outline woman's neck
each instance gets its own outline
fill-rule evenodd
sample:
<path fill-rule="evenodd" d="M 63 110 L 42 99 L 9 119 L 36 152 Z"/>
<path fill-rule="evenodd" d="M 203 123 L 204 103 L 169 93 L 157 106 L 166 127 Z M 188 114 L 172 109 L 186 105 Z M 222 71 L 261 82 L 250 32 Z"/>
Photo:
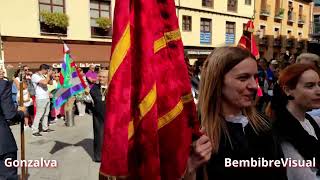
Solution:
<path fill-rule="evenodd" d="M 287 109 L 296 119 L 300 121 L 304 121 L 305 117 L 305 114 L 307 110 L 300 107 L 296 104 L 292 102 L 289 101 L 287 105 Z"/>
<path fill-rule="evenodd" d="M 225 117 L 232 116 L 236 116 L 240 114 L 241 114 L 241 109 L 239 108 L 237 108 L 230 104 L 223 101 L 222 104 L 222 109 L 224 118 Z"/>

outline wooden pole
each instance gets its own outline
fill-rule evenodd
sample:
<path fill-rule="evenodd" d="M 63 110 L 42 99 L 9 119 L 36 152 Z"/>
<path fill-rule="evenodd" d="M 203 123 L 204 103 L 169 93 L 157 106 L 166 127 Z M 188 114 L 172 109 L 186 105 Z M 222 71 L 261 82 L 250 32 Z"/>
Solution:
<path fill-rule="evenodd" d="M 21 160 L 25 160 L 25 145 L 24 128 L 24 117 L 21 121 L 20 125 L 21 147 Z M 23 93 L 23 70 L 21 62 L 19 66 L 20 70 L 20 75 L 19 92 L 19 106 L 22 107 L 24 106 Z M 27 180 L 27 175 L 26 177 L 27 171 L 27 167 L 25 167 L 21 166 L 21 180 Z"/>

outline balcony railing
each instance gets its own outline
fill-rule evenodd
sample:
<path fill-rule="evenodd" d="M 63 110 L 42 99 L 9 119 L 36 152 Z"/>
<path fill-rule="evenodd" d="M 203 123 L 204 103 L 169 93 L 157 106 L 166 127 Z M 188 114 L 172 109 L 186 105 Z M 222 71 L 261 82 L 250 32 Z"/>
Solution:
<path fill-rule="evenodd" d="M 67 34 L 67 28 L 56 27 L 55 25 L 55 27 L 51 27 L 43 22 L 40 21 L 40 30 L 41 34 L 51 35 L 55 35 L 60 34 L 58 35 L 66 36 Z"/>
<path fill-rule="evenodd" d="M 284 17 L 284 9 L 282 8 L 278 9 L 276 9 L 274 18 L 277 19 L 282 20 Z"/>
<path fill-rule="evenodd" d="M 260 15 L 261 16 L 265 16 L 266 17 L 270 16 L 270 14 L 271 6 L 269 5 L 264 5 L 266 6 L 261 6 Z"/>
<path fill-rule="evenodd" d="M 296 13 L 292 12 L 293 11 L 288 11 L 288 21 L 289 23 L 293 23 L 295 21 Z"/>
<path fill-rule="evenodd" d="M 303 25 L 305 23 L 306 17 L 305 15 L 299 15 L 298 23 L 299 25 Z"/>

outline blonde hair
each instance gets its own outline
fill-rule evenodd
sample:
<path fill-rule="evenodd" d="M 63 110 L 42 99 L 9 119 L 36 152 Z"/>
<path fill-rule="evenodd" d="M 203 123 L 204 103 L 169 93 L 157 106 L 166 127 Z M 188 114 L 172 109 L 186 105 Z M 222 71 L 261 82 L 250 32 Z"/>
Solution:
<path fill-rule="evenodd" d="M 318 67 L 319 67 L 319 63 L 320 59 L 318 55 L 311 53 L 303 53 L 301 54 L 297 57 L 296 62 L 300 63 L 302 59 L 304 59 L 308 61 L 312 62 Z"/>
<path fill-rule="evenodd" d="M 232 146 L 232 143 L 230 137 L 223 114 L 222 105 L 222 96 L 224 76 L 235 66 L 245 59 L 249 57 L 254 58 L 249 51 L 241 48 L 235 47 L 224 47 L 222 48 L 218 48 L 213 51 L 206 60 L 203 66 L 201 76 L 199 100 L 198 108 L 201 116 L 201 123 L 210 139 L 213 147 L 213 152 L 218 152 L 221 136 L 224 135 L 226 136 Z M 262 116 L 258 114 L 254 106 L 242 109 L 242 113 L 249 118 L 249 123 L 253 128 L 256 133 L 269 129 L 269 125 L 266 121 Z"/>

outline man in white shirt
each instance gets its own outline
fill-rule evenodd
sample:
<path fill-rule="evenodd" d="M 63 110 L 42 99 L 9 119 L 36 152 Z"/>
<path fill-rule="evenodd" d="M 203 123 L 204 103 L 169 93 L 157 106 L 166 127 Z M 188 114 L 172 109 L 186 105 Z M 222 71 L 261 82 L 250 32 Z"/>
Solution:
<path fill-rule="evenodd" d="M 35 89 L 36 95 L 36 113 L 32 127 L 34 137 L 35 136 L 42 136 L 39 131 L 39 124 L 42 117 L 42 132 L 49 132 L 54 131 L 48 128 L 48 115 L 50 111 L 50 101 L 48 89 L 48 84 L 52 84 L 51 78 L 52 74 L 52 71 L 50 70 L 50 66 L 45 64 L 41 64 L 43 65 L 40 65 L 40 71 L 37 72 L 32 75 L 32 82 Z"/>

